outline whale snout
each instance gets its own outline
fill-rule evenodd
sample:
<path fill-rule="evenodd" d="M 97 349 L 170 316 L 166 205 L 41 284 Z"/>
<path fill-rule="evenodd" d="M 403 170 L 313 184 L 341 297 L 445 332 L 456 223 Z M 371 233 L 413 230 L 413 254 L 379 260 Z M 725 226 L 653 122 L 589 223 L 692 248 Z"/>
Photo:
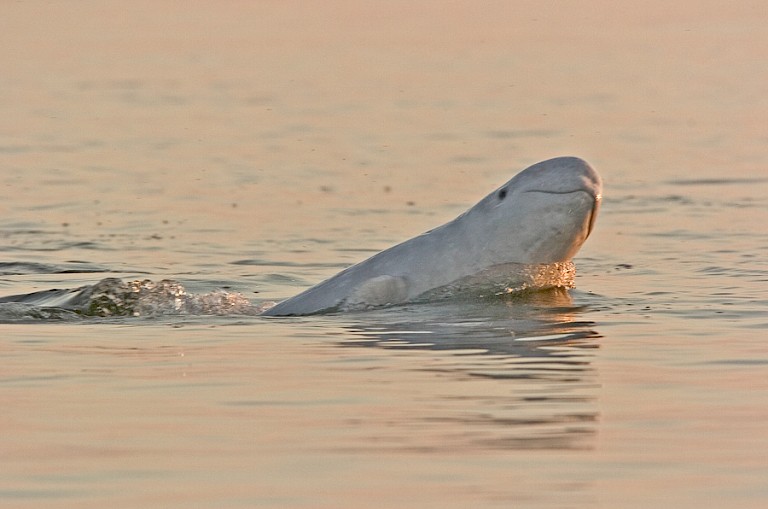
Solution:
<path fill-rule="evenodd" d="M 567 156 L 555 158 L 539 163 L 530 168 L 536 168 L 537 172 L 532 172 L 532 188 L 527 191 L 557 195 L 570 195 L 573 199 L 580 195 L 579 202 L 583 197 L 582 193 L 587 195 L 590 206 L 587 212 L 589 216 L 587 220 L 583 240 L 589 236 L 594 228 L 602 200 L 602 180 L 599 174 L 589 163 L 578 157 Z M 563 196 L 564 200 L 571 199 Z"/>
<path fill-rule="evenodd" d="M 594 228 L 602 199 L 602 195 L 601 192 L 593 195 L 594 204 L 590 213 L 589 223 L 588 221 L 587 237 L 591 234 Z"/>
<path fill-rule="evenodd" d="M 598 199 L 602 192 L 602 182 L 601 178 L 595 169 L 585 161 L 576 157 L 558 157 L 532 165 L 516 176 L 513 180 L 521 192 L 531 191 L 558 194 L 566 194 L 578 191 L 584 191 Z"/>
<path fill-rule="evenodd" d="M 551 263 L 569 260 L 575 255 L 594 229 L 602 197 L 592 186 L 579 186 L 568 190 L 527 190 L 522 196 L 526 197 L 519 205 L 526 213 L 518 216 L 514 237 L 522 242 L 525 247 L 523 255 L 518 261 L 525 263 Z"/>

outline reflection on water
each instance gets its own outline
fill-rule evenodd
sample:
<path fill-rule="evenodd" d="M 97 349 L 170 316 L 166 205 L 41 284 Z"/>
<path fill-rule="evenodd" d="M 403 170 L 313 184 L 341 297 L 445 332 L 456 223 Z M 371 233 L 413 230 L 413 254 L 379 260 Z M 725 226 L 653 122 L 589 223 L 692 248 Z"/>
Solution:
<path fill-rule="evenodd" d="M 434 350 L 471 350 L 491 354 L 518 356 L 529 350 L 553 341 L 565 342 L 600 337 L 591 329 L 592 323 L 578 320 L 582 308 L 574 306 L 568 290 L 561 288 L 547 290 L 463 300 L 457 299 L 410 305 L 345 315 L 346 319 L 360 317 L 350 323 L 349 329 L 361 338 L 355 343 L 390 348 L 426 348 Z"/>
<path fill-rule="evenodd" d="M 438 378 L 464 382 L 468 387 L 457 392 L 441 392 L 430 404 L 435 411 L 419 417 L 428 423 L 450 423 L 463 430 L 464 437 L 455 437 L 447 444 L 452 449 L 459 447 L 502 449 L 580 449 L 593 447 L 599 416 L 596 406 L 597 376 L 592 363 L 600 335 L 593 329 L 594 323 L 582 320 L 581 308 L 574 306 L 567 289 L 552 289 L 473 303 L 449 301 L 432 304 L 348 315 L 343 318 L 349 332 L 338 344 L 346 348 L 381 348 L 389 350 L 430 351 L 441 353 L 429 357 L 418 370 L 435 374 Z M 494 389 L 485 394 L 481 389 L 490 382 Z M 456 412 L 455 404 L 462 404 L 461 410 Z"/>

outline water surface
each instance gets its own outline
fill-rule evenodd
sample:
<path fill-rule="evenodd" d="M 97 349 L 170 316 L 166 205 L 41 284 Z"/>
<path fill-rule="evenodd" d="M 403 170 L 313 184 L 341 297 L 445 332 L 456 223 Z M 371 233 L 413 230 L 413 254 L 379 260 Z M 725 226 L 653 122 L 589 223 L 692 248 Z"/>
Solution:
<path fill-rule="evenodd" d="M 768 348 L 764 342 L 768 321 L 768 156 L 766 152 L 766 12 L 759 2 L 660 3 L 545 6 L 522 2 L 465 3 L 294 3 L 194 6 L 123 3 L 7 4 L 2 9 L 0 57 L 0 296 L 91 285 L 107 277 L 180 281 L 189 293 L 238 292 L 255 305 L 289 296 L 382 249 L 451 219 L 528 164 L 558 155 L 579 155 L 597 167 L 605 181 L 604 201 L 595 231 L 576 259 L 576 289 L 477 303 L 446 302 L 361 313 L 282 319 L 189 313 L 126 317 L 8 314 L 0 325 L 0 425 L 0 500 L 2 507 L 764 507 L 768 500 Z"/>

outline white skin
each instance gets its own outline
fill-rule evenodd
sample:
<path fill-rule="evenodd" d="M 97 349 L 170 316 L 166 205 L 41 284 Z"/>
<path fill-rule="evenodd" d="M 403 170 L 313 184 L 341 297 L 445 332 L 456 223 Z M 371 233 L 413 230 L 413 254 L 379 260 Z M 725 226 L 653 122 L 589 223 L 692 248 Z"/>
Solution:
<path fill-rule="evenodd" d="M 311 314 L 346 306 L 375 306 L 408 302 L 427 292 L 499 265 L 511 263 L 526 264 L 546 264 L 570 260 L 575 255 L 590 233 L 595 221 L 601 199 L 602 187 L 600 175 L 583 160 L 573 157 L 561 157 L 538 163 L 525 169 L 463 214 L 450 222 L 388 249 L 344 270 L 331 278 L 265 311 L 264 315 L 298 315 Z"/>

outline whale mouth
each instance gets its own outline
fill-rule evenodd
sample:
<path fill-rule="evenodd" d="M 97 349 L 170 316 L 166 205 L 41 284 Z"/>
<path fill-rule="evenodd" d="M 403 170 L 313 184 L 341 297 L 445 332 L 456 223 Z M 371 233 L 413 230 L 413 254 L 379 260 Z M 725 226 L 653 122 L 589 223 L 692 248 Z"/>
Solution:
<path fill-rule="evenodd" d="M 601 195 L 599 194 L 596 195 L 589 190 L 584 188 L 583 188 L 566 191 L 543 190 L 537 189 L 530 189 L 523 192 L 528 193 L 532 193 L 555 194 L 560 195 L 571 194 L 581 192 L 587 194 L 592 197 L 595 201 L 599 201 L 601 199 Z"/>
<path fill-rule="evenodd" d="M 594 228 L 600 206 L 602 199 L 602 195 L 599 193 L 593 196 L 593 205 L 590 214 L 588 225 L 587 233 L 585 239 L 589 237 Z"/>

